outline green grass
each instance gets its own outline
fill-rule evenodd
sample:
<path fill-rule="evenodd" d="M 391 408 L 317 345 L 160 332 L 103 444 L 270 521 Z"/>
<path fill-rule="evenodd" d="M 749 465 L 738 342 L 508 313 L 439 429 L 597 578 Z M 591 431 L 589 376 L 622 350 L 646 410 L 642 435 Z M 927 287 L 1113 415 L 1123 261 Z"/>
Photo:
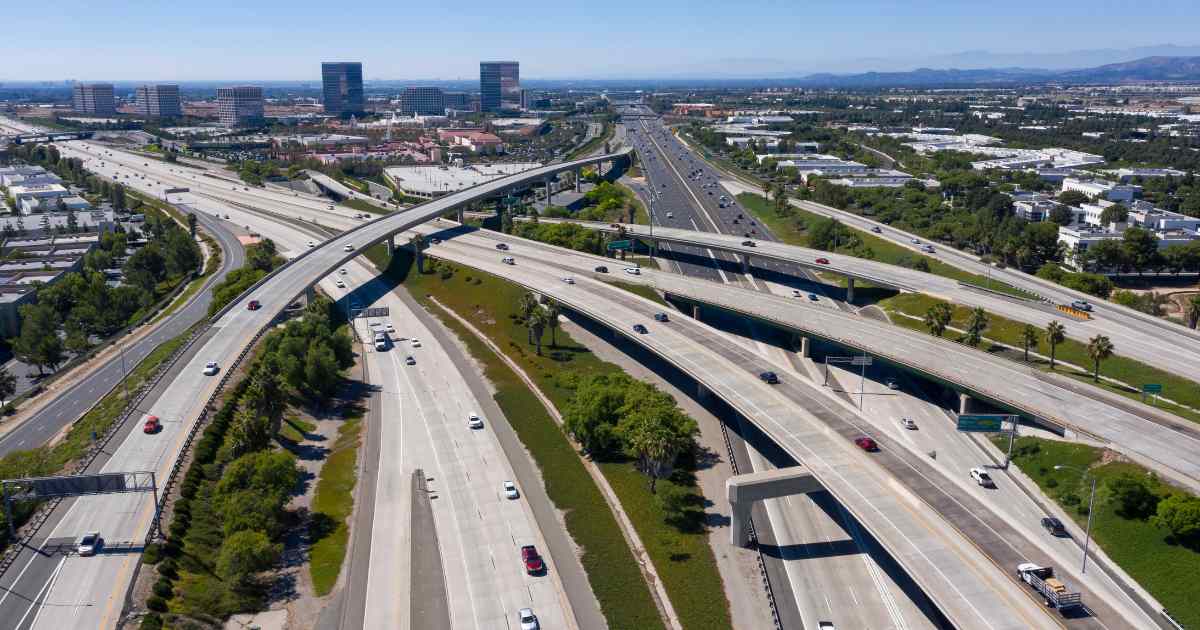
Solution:
<path fill-rule="evenodd" d="M 321 596 L 327 595 L 336 583 L 344 559 L 349 533 L 347 522 L 353 508 L 354 490 L 357 479 L 356 463 L 362 417 L 347 419 L 339 428 L 339 436 L 321 469 L 312 505 L 315 534 L 310 554 L 310 571 L 316 595 Z"/>
<path fill-rule="evenodd" d="M 312 433 L 316 428 L 315 423 L 299 418 L 284 417 L 278 436 L 293 443 L 299 443 L 305 441 L 305 434 Z"/>
<path fill-rule="evenodd" d="M 1137 388 L 1146 383 L 1158 383 L 1163 385 L 1163 395 L 1189 407 L 1200 407 L 1200 384 L 1117 354 L 1101 363 L 1100 375 L 1128 383 Z M 1102 381 L 1098 384 L 1091 381 L 1090 370 L 1093 364 L 1087 353 L 1086 344 L 1070 338 L 1057 346 L 1056 358 L 1082 367 L 1090 371 L 1083 373 L 1058 365 L 1054 371 L 1140 401 L 1140 392 Z M 902 312 L 922 319 L 931 306 L 942 301 L 923 294 L 900 294 L 881 301 L 878 305 L 890 312 Z M 1024 347 L 1020 335 L 1026 324 L 989 313 L 989 326 L 983 335 L 998 342 L 1018 348 Z M 1200 414 L 1160 401 L 1159 407 L 1200 424 Z M 951 326 L 964 329 L 971 309 L 954 305 Z M 893 323 L 915 330 L 928 332 L 922 321 L 900 316 L 892 317 Z M 1031 346 L 1031 351 L 1048 356 L 1051 350 L 1045 339 L 1045 330 L 1039 329 L 1042 337 L 1036 349 Z M 1030 357 L 1030 363 L 1041 369 L 1049 371 L 1048 361 Z M 986 341 L 979 346 L 984 351 L 991 351 L 992 344 Z M 1122 350 L 1118 346 L 1114 351 L 1118 353 Z M 1065 327 L 1070 332 L 1070 324 Z"/>
<path fill-rule="evenodd" d="M 645 298 L 666 307 L 670 306 L 656 290 L 651 287 L 644 285 L 630 283 L 618 280 L 613 280 L 608 283 Z"/>
<path fill-rule="evenodd" d="M 485 366 L 485 374 L 497 389 L 495 399 L 541 470 L 549 496 L 559 510 L 564 511 L 568 532 L 583 550 L 581 560 L 610 628 L 646 628 L 663 627 L 647 586 L 609 508 L 581 462 L 579 452 L 522 381 L 481 342 L 448 316 L 444 320 L 465 342 L 473 356 Z M 512 283 L 472 270 L 439 262 L 439 269 L 453 270 L 445 280 L 438 274 L 407 273 L 407 263 L 399 263 L 389 271 L 394 278 L 407 277 L 406 286 L 414 296 L 428 305 L 430 295 L 475 325 L 525 371 L 540 389 L 559 409 L 572 397 L 574 384 L 584 375 L 620 370 L 617 366 L 602 361 L 560 330 L 553 346 L 547 332 L 540 358 L 526 340 L 526 330 L 510 317 L 523 290 Z M 627 463 L 613 461 L 600 467 L 630 516 L 686 628 L 725 628 L 732 625 L 721 581 L 703 526 L 666 522 L 654 496 L 649 493 L 646 478 Z M 665 482 L 691 494 L 691 504 L 703 506 L 703 499 L 690 476 L 686 473 Z M 375 261 L 382 252 L 367 253 Z"/>
<path fill-rule="evenodd" d="M 380 215 L 389 214 L 391 210 L 380 207 L 361 199 L 354 198 L 341 201 L 339 204 L 345 206 L 364 212 Z"/>
<path fill-rule="evenodd" d="M 1092 529 L 1093 539 L 1107 555 L 1156 598 L 1186 627 L 1200 627 L 1200 598 L 1196 597 L 1195 576 L 1200 575 L 1200 551 L 1167 542 L 1169 532 L 1144 520 L 1123 518 L 1115 512 L 1104 491 L 1105 481 L 1119 474 L 1129 473 L 1148 478 L 1154 492 L 1163 496 L 1180 491 L 1160 482 L 1144 468 L 1128 462 L 1114 461 L 1101 465 L 1102 449 L 1032 437 L 1019 437 L 1015 449 L 1014 463 L 1035 481 L 1045 494 L 1053 499 L 1082 527 L 1086 526 L 1086 511 L 1091 481 L 1085 481 L 1079 473 L 1071 470 L 1055 471 L 1055 464 L 1065 464 L 1089 470 L 1097 478 L 1097 497 Z M 1007 448 L 1007 436 L 993 436 L 994 440 L 1001 449 Z"/>
<path fill-rule="evenodd" d="M 850 230 L 872 253 L 871 259 L 882 263 L 910 267 L 915 261 L 923 259 L 929 268 L 929 273 L 1002 293 L 1024 298 L 1032 298 L 1031 294 L 1005 283 L 989 279 L 985 276 L 971 273 L 916 252 L 866 231 L 843 225 L 844 229 Z M 738 200 L 782 241 L 788 244 L 809 247 L 806 226 L 807 222 L 825 218 L 819 215 L 789 205 L 787 217 L 779 215 L 769 201 L 759 194 L 744 193 L 737 196 Z M 841 246 L 836 251 L 841 254 L 861 257 L 861 251 Z"/>

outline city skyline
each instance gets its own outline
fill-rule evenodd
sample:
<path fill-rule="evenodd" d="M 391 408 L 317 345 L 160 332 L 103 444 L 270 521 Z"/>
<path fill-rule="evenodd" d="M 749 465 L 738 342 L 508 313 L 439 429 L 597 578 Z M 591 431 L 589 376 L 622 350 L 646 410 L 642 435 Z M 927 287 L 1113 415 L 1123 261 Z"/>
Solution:
<path fill-rule="evenodd" d="M 0 81 L 76 80 L 85 81 L 188 81 L 321 80 L 315 65 L 326 58 L 362 60 L 367 80 L 467 80 L 476 74 L 479 59 L 521 59 L 526 79 L 578 79 L 796 76 L 816 72 L 894 71 L 920 67 L 975 67 L 1019 65 L 1073 68 L 1120 60 L 1118 50 L 1177 45 L 1181 54 L 1200 54 L 1192 28 L 1200 14 L 1196 4 L 1170 0 L 1146 10 L 1122 4 L 1101 6 L 1074 0 L 1046 5 L 1026 2 L 981 6 L 936 2 L 912 2 L 901 10 L 886 3 L 868 2 L 853 6 L 787 6 L 761 0 L 740 4 L 735 11 L 714 3 L 668 3 L 649 7 L 621 1 L 600 11 L 586 6 L 555 6 L 553 11 L 521 10 L 517 21 L 511 10 L 480 4 L 452 12 L 431 6 L 400 7 L 379 3 L 354 15 L 313 18 L 319 6 L 306 0 L 285 5 L 271 0 L 257 9 L 253 19 L 233 2 L 209 3 L 203 21 L 167 5 L 140 7 L 137 12 L 100 11 L 69 0 L 62 8 L 66 14 L 87 10 L 98 14 L 86 21 L 64 22 L 44 30 L 44 13 L 28 5 L 6 9 L 9 37 L 0 43 L 0 54 L 23 62 L 0 71 Z M 439 28 L 405 30 L 403 38 L 378 37 L 360 25 L 373 24 L 443 24 L 462 35 L 452 49 L 445 46 L 447 30 Z M 147 34 L 187 19 L 188 38 L 178 38 L 147 56 Z M 56 50 L 54 55 L 28 54 L 38 48 Z M 1065 20 L 1074 25 L 1066 32 L 1058 28 Z M 718 50 L 716 41 L 734 44 Z"/>

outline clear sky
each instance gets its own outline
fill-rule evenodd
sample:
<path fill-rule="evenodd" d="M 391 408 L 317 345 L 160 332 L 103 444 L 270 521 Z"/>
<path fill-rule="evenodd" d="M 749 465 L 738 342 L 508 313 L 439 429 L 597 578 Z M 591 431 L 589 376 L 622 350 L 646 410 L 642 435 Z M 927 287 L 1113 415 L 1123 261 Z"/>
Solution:
<path fill-rule="evenodd" d="M 59 0 L 51 3 L 12 0 L 0 12 L 0 80 L 318 80 L 321 60 L 362 60 L 367 79 L 449 79 L 477 77 L 479 59 L 519 59 L 523 78 L 629 78 L 719 76 L 794 76 L 808 72 L 906 69 L 927 61 L 932 67 L 992 65 L 996 58 L 967 55 L 948 61 L 942 56 L 971 50 L 998 53 L 1053 53 L 1175 44 L 1189 47 L 1184 54 L 1200 54 L 1200 0 L 1142 0 L 1134 3 L 1105 0 L 908 1 L 750 0 L 735 1 L 621 0 L 495 2 L 418 0 L 290 1 Z M 1040 61 L 1009 56 L 999 61 Z"/>

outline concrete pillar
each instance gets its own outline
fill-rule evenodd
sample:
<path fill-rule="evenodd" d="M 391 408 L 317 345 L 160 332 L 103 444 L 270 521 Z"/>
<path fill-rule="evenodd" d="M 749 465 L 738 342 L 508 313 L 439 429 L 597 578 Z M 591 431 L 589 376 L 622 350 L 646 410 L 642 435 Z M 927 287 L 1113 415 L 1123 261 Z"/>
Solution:
<path fill-rule="evenodd" d="M 811 354 L 810 343 L 810 338 L 806 336 L 800 336 L 800 356 L 804 358 L 810 358 Z"/>
<path fill-rule="evenodd" d="M 391 234 L 385 241 L 386 249 L 389 259 L 393 257 L 395 252 L 395 235 Z"/>
<path fill-rule="evenodd" d="M 701 314 L 700 305 L 694 303 L 692 306 L 692 318 L 699 321 L 701 318 Z"/>
<path fill-rule="evenodd" d="M 726 482 L 727 498 L 731 508 L 731 544 L 742 547 L 749 543 L 750 510 L 754 502 L 774 498 L 814 492 L 823 488 L 803 465 L 785 468 L 769 470 L 730 477 Z"/>
<path fill-rule="evenodd" d="M 960 415 L 971 413 L 974 407 L 972 398 L 968 394 L 960 393 L 959 396 L 959 408 L 958 412 Z"/>
<path fill-rule="evenodd" d="M 317 298 L 316 290 L 314 285 L 309 285 L 305 290 L 305 296 L 307 304 L 311 304 L 315 302 Z"/>
<path fill-rule="evenodd" d="M 704 385 L 698 382 L 696 385 L 696 398 L 699 402 L 705 400 L 708 394 L 708 390 L 704 386 Z"/>
<path fill-rule="evenodd" d="M 582 180 L 582 168 L 578 168 L 574 171 L 575 175 L 575 192 L 581 192 Z"/>
<path fill-rule="evenodd" d="M 457 220 L 459 224 L 464 224 L 464 207 L 460 205 L 456 208 L 456 212 Z"/>
<path fill-rule="evenodd" d="M 852 277 L 847 277 L 847 282 L 846 301 L 849 303 L 853 302 L 854 298 L 854 293 L 855 279 Z"/>
<path fill-rule="evenodd" d="M 731 503 L 731 520 L 730 524 L 731 532 L 731 543 L 734 547 L 743 548 L 749 546 L 750 540 L 749 536 L 750 532 L 749 525 L 751 521 L 751 509 L 753 504 L 750 502 Z"/>
<path fill-rule="evenodd" d="M 750 273 L 751 260 L 751 256 L 748 254 L 742 254 L 741 258 L 742 266 L 742 271 L 745 275 Z"/>
<path fill-rule="evenodd" d="M 422 260 L 422 251 L 418 240 L 414 239 L 411 243 L 414 261 L 419 273 L 423 271 Z"/>
<path fill-rule="evenodd" d="M 552 179 L 548 177 L 544 180 L 545 188 L 545 200 L 547 205 L 551 205 L 553 192 L 552 189 Z"/>

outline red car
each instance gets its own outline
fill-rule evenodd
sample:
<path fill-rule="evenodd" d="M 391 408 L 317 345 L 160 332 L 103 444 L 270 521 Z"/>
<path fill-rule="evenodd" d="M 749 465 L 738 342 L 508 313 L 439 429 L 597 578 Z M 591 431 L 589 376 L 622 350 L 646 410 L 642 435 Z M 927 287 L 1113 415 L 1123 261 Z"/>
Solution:
<path fill-rule="evenodd" d="M 878 450 L 878 446 L 872 438 L 866 436 L 855 438 L 854 443 L 865 451 L 873 452 Z"/>
<path fill-rule="evenodd" d="M 147 415 L 145 418 L 143 428 L 143 432 L 147 434 L 153 434 L 158 432 L 162 427 L 160 420 L 157 416 Z"/>
<path fill-rule="evenodd" d="M 258 300 L 251 300 L 248 304 L 247 308 L 252 311 L 257 310 L 262 306 Z"/>
<path fill-rule="evenodd" d="M 528 574 L 533 575 L 541 573 L 545 570 L 544 562 L 538 553 L 535 546 L 531 545 L 521 546 L 521 556 L 526 570 Z"/>
<path fill-rule="evenodd" d="M 815 260 L 816 264 L 823 264 L 827 265 L 831 263 L 830 262 L 827 258 L 822 257 Z"/>

